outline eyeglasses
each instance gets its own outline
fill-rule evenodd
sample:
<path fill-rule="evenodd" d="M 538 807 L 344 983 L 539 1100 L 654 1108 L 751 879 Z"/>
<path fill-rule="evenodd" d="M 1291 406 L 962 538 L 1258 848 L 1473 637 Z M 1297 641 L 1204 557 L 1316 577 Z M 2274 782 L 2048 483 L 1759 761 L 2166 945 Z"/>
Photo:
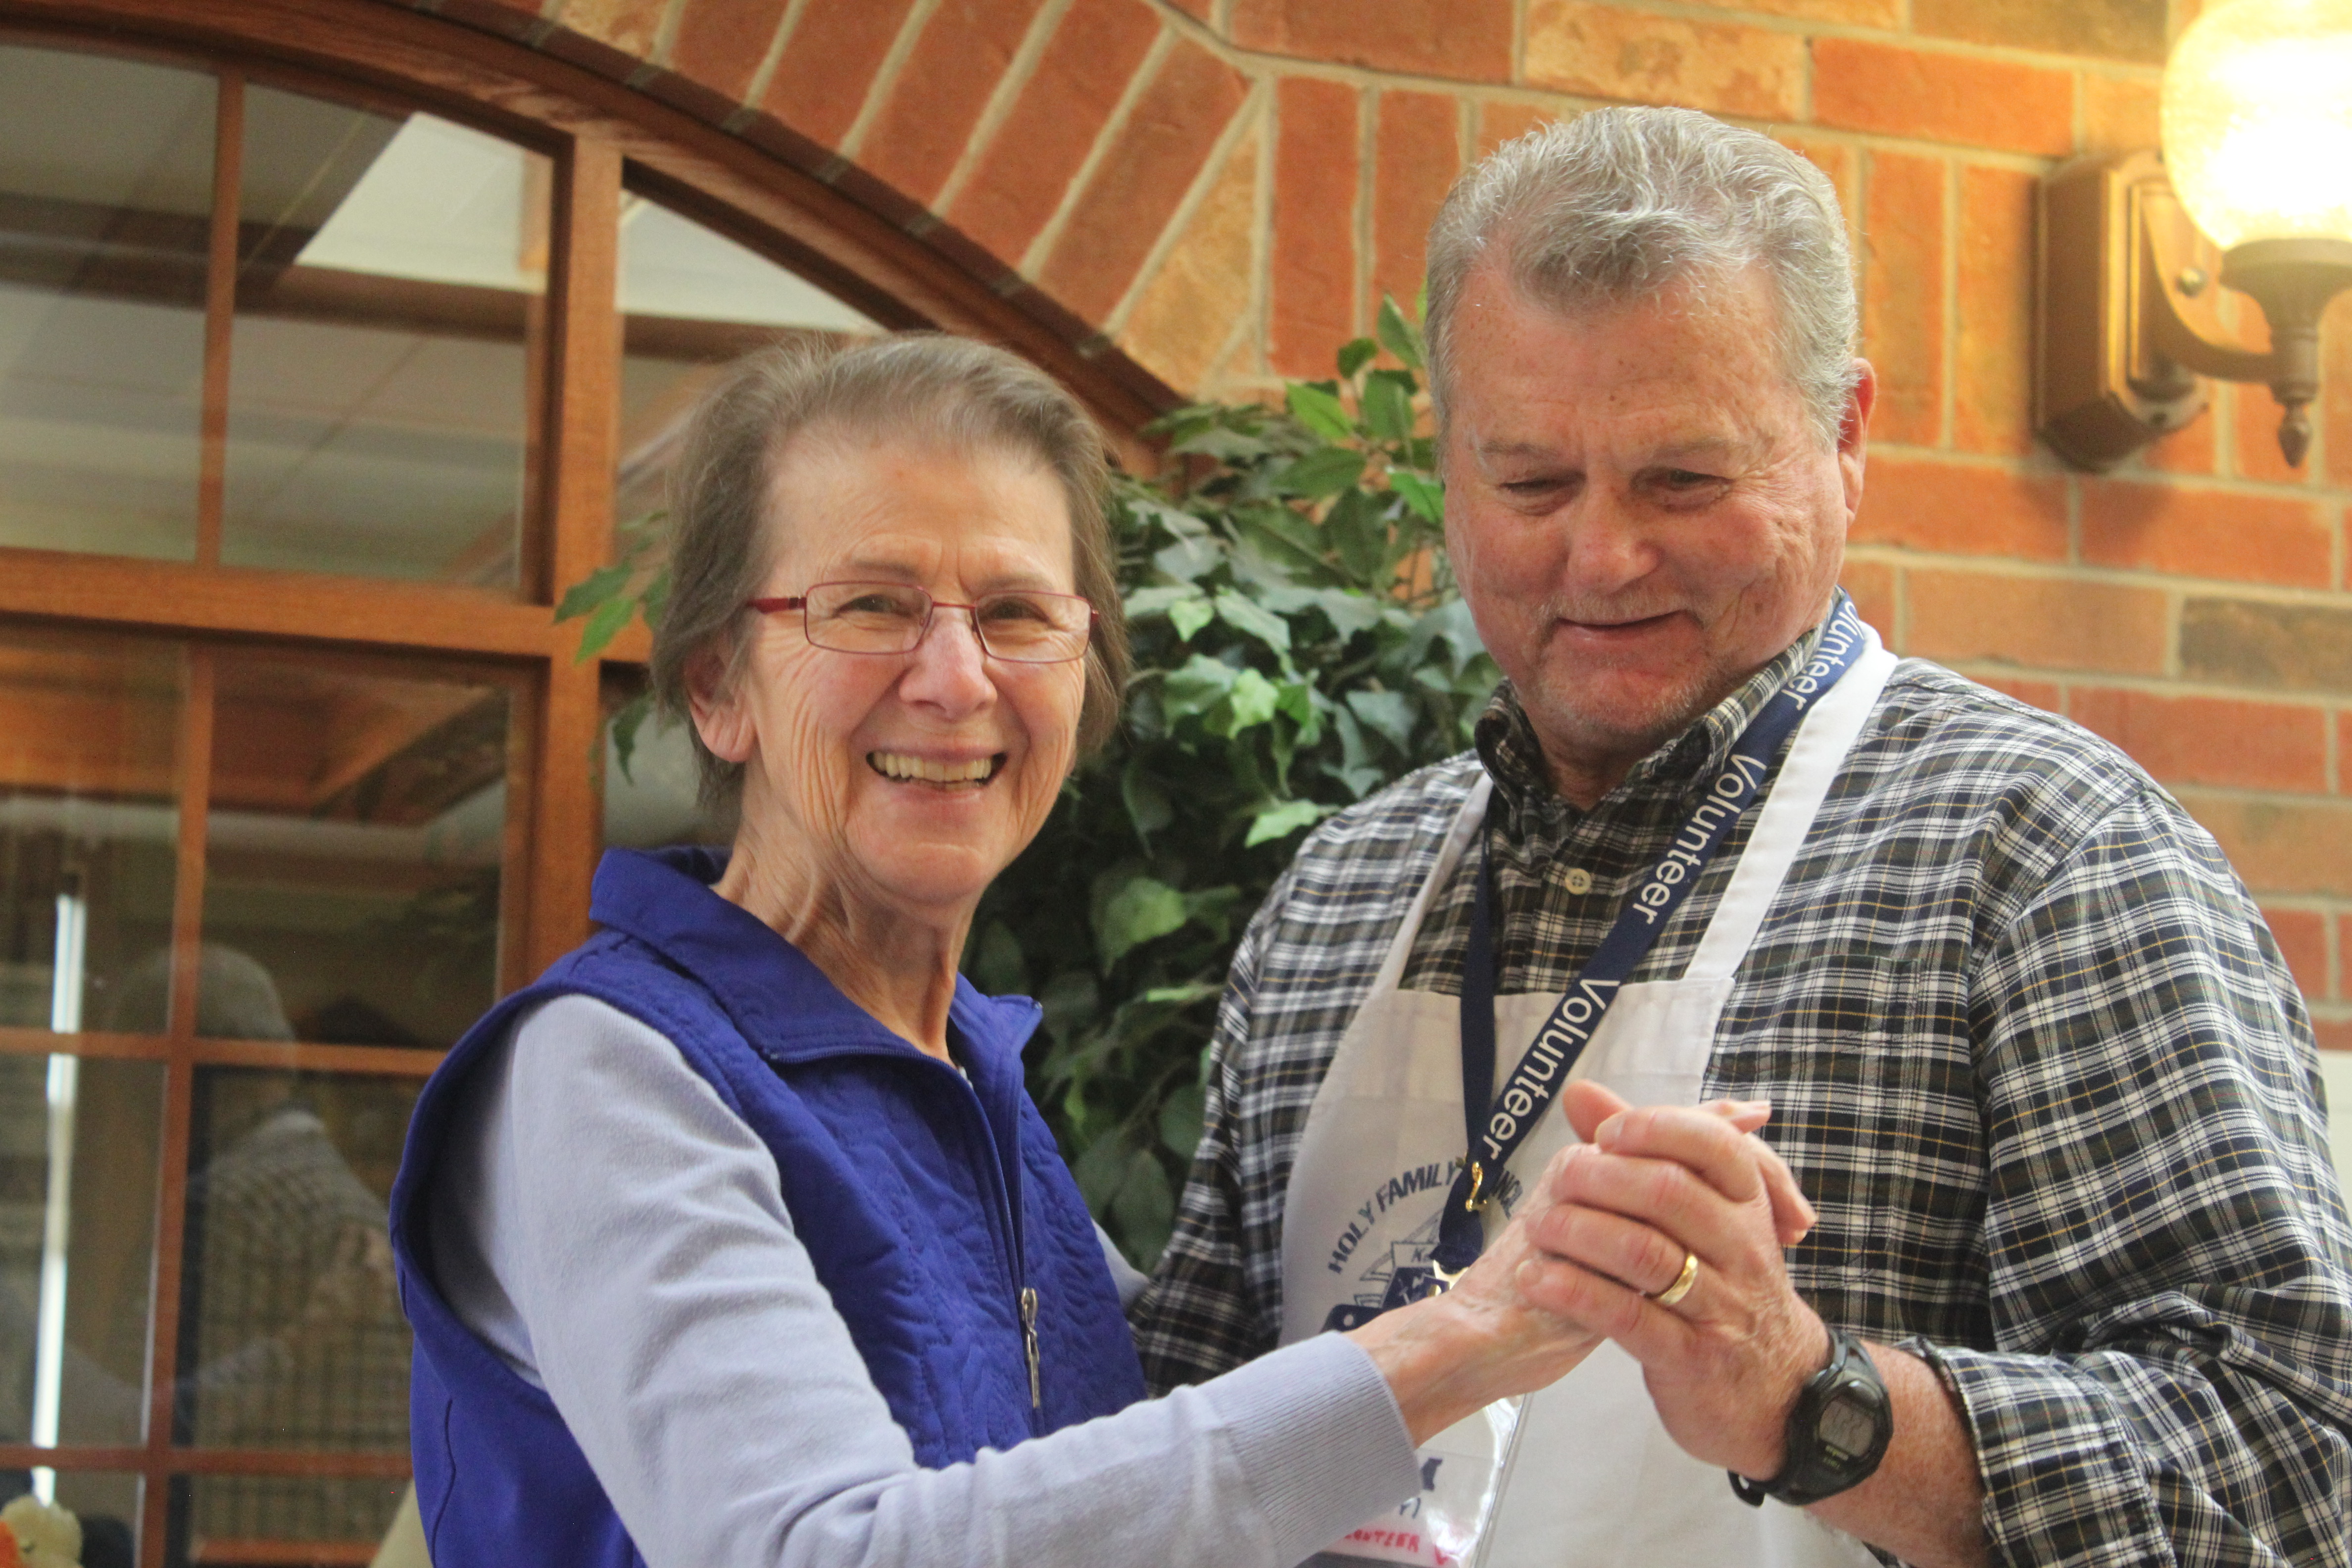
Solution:
<path fill-rule="evenodd" d="M 809 642 L 819 647 L 849 654 L 901 655 L 913 651 L 927 635 L 937 609 L 969 611 L 977 639 L 986 656 L 1007 663 L 1048 664 L 1072 661 L 1085 655 L 1097 615 L 1090 604 L 1080 595 L 1029 591 L 999 592 L 965 605 L 935 600 L 925 589 L 902 583 L 835 582 L 814 584 L 804 595 L 751 598 L 746 607 L 769 615 L 800 611 Z"/>

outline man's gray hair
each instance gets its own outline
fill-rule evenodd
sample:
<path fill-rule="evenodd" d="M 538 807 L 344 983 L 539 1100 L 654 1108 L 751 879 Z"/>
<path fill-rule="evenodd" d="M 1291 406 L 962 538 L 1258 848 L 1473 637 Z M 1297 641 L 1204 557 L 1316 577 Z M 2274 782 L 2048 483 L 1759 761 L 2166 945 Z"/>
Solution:
<path fill-rule="evenodd" d="M 1836 192 L 1827 178 L 1804 158 L 1759 132 L 1731 126 L 1699 111 L 1665 108 L 1611 108 L 1539 128 L 1496 150 L 1455 184 L 1433 226 L 1428 247 L 1427 338 L 1433 404 L 1442 425 L 1452 391 L 1449 330 L 1467 277 L 1490 252 L 1505 263 L 1513 284 L 1536 302 L 1564 311 L 1630 302 L 1686 279 L 1696 288 L 1760 267 L 1776 292 L 1780 357 L 1825 444 L 1834 442 L 1853 384 L 1857 310 L 1849 246 Z"/>

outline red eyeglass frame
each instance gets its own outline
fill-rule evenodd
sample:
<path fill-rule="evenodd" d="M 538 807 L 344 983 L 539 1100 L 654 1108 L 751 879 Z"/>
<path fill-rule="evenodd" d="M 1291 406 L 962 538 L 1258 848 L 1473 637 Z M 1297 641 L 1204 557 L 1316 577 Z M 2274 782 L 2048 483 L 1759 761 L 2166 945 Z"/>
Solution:
<path fill-rule="evenodd" d="M 914 647 L 893 653 L 826 647 L 824 651 L 844 653 L 855 657 L 904 657 L 919 647 L 939 609 L 963 609 L 971 615 L 974 635 L 986 657 L 1008 663 L 1047 665 L 1075 662 L 1086 657 L 1087 646 L 1067 658 L 1044 660 L 1013 658 L 992 651 L 978 620 L 976 602 L 961 603 L 938 600 L 919 588 L 929 601 L 931 612 Z M 745 601 L 745 607 L 767 615 L 803 611 L 805 624 L 808 595 L 755 597 Z M 1087 605 L 1087 645 L 1100 626 L 1100 611 L 1080 595 L 1037 591 L 1036 596 L 1075 600 Z M 868 585 L 860 579 L 813 584 L 811 593 L 820 587 Z M 908 586 L 905 584 L 876 583 L 873 586 Z"/>

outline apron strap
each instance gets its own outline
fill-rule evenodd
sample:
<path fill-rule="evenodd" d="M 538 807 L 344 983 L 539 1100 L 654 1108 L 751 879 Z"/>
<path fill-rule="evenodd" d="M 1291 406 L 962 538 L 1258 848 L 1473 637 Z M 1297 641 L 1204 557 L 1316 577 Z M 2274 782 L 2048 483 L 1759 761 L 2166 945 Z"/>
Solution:
<path fill-rule="evenodd" d="M 1682 978 L 1690 982 L 1729 979 L 1747 954 L 1810 831 L 1818 809 L 1899 660 L 1882 647 L 1875 632 L 1864 623 L 1866 649 L 1798 731 L 1722 898 Z"/>
<path fill-rule="evenodd" d="M 1491 776 L 1481 767 L 1439 850 L 1436 862 L 1409 906 L 1368 995 L 1397 989 L 1425 915 L 1437 892 L 1443 889 L 1477 836 L 1485 817 L 1493 786 Z"/>

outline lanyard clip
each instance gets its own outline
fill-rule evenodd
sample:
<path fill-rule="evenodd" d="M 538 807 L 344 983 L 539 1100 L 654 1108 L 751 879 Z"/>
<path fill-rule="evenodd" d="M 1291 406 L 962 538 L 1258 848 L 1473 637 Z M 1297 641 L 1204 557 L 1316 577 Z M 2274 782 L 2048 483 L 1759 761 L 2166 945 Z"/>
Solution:
<path fill-rule="evenodd" d="M 1480 1205 L 1484 1174 L 1483 1166 L 1479 1162 L 1474 1160 L 1468 1163 L 1472 1184 L 1464 1205 L 1465 1212 L 1476 1212 Z"/>

